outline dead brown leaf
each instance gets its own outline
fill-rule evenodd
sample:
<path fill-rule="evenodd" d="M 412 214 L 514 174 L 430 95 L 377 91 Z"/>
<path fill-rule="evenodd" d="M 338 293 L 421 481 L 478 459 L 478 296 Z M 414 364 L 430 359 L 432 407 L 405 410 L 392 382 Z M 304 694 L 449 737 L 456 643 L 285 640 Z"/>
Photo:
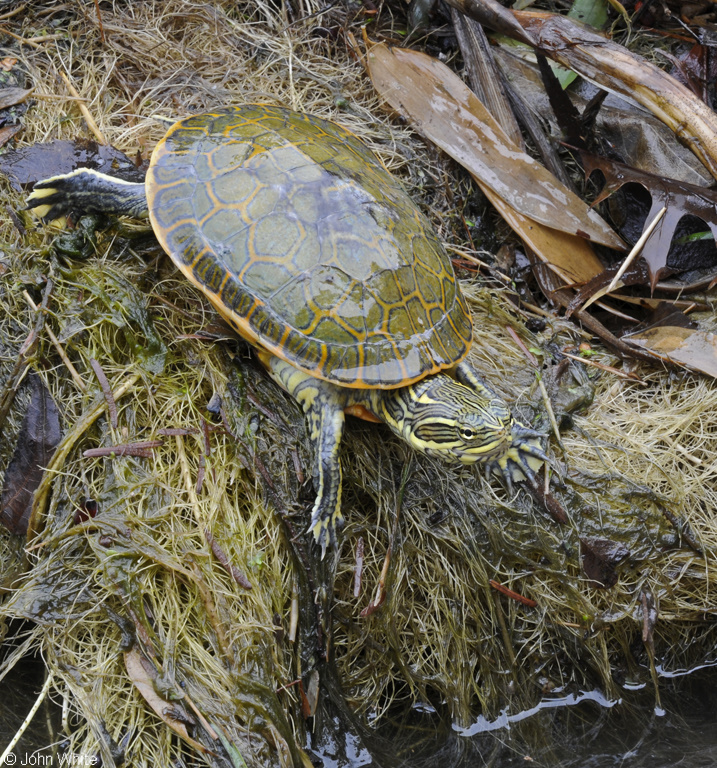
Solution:
<path fill-rule="evenodd" d="M 522 215 L 553 229 L 582 237 L 619 250 L 624 248 L 623 242 L 606 223 L 579 198 L 558 181 L 551 173 L 515 145 L 468 87 L 448 67 L 422 53 L 379 44 L 372 47 L 367 56 L 370 75 L 377 90 L 391 106 L 409 118 L 416 129 L 461 164 L 499 197 Z"/>
<path fill-rule="evenodd" d="M 683 327 L 671 326 L 659 326 L 623 338 L 623 341 L 647 351 L 662 360 L 680 365 L 686 368 L 702 372 L 717 378 L 717 337 L 712 333 Z"/>
<path fill-rule="evenodd" d="M 602 589 L 608 589 L 614 586 L 618 581 L 617 567 L 631 552 L 623 545 L 610 539 L 587 537 L 580 540 L 580 548 L 583 570 L 593 588 Z"/>
<path fill-rule="evenodd" d="M 24 102 L 32 93 L 34 89 L 25 89 L 17 87 L 7 87 L 5 88 L 0 88 L 0 110 L 8 108 Z"/>
<path fill-rule="evenodd" d="M 0 520 L 13 534 L 26 535 L 32 510 L 35 490 L 39 487 L 45 468 L 49 463 L 61 438 L 61 432 L 58 408 L 39 376 L 33 373 L 29 378 L 31 389 L 31 398 L 21 426 L 13 456 L 5 474 L 0 503 Z"/>
<path fill-rule="evenodd" d="M 666 208 L 665 214 L 643 246 L 642 256 L 648 264 L 650 275 L 650 285 L 653 290 L 662 273 L 666 268 L 671 245 L 676 228 L 684 216 L 690 215 L 701 219 L 717 239 L 717 192 L 712 190 L 645 172 L 608 159 L 580 152 L 587 176 L 597 169 L 602 172 L 606 180 L 605 186 L 595 203 L 600 202 L 628 183 L 637 183 L 647 189 L 652 199 L 651 207 L 646 219 L 649 223 L 662 208 Z"/>
<path fill-rule="evenodd" d="M 166 700 L 158 694 L 155 685 L 158 675 L 157 671 L 152 662 L 144 656 L 138 648 L 134 647 L 124 654 L 125 665 L 128 675 L 139 692 L 155 713 L 164 721 L 166 725 L 181 737 L 188 744 L 202 753 L 210 752 L 205 746 L 189 736 L 186 726 L 179 718 L 170 716 L 177 705 Z"/>
<path fill-rule="evenodd" d="M 653 64 L 593 30 L 561 15 L 541 12 L 513 11 L 514 16 L 534 40 L 538 50 L 602 88 L 647 109 L 666 124 L 694 153 L 704 164 L 713 176 L 717 179 L 717 115 L 685 86 Z"/>

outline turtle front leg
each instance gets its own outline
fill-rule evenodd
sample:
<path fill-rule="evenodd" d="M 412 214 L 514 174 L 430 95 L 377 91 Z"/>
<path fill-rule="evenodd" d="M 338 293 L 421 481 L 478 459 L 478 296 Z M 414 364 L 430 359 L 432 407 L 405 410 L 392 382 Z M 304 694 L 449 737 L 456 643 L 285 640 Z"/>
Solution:
<path fill-rule="evenodd" d="M 148 214 L 145 187 L 144 183 L 133 183 L 86 168 L 81 168 L 67 174 L 51 177 L 37 182 L 27 200 L 27 209 L 34 209 L 36 214 L 46 221 L 60 220 L 69 215 L 82 215 L 88 213 L 102 213 L 146 218 Z"/>
<path fill-rule="evenodd" d="M 309 528 L 321 550 L 323 559 L 329 542 L 336 546 L 336 532 L 343 523 L 341 509 L 341 495 L 342 477 L 339 452 L 344 426 L 344 399 L 339 388 L 329 383 L 314 378 L 283 361 L 266 353 L 260 353 L 260 357 L 272 378 L 284 389 L 296 399 L 305 411 L 309 437 L 313 453 L 313 480 L 317 496 L 312 512 Z"/>

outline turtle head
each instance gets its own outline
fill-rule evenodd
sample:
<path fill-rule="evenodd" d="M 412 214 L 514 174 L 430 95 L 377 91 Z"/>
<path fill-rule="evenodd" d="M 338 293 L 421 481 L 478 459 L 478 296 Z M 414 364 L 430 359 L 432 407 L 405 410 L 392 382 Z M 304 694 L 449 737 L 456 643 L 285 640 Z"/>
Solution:
<path fill-rule="evenodd" d="M 401 389 L 384 392 L 384 419 L 394 432 L 401 436 L 417 450 L 450 463 L 482 464 L 488 473 L 496 472 L 502 475 L 509 487 L 515 482 L 528 477 L 532 479 L 534 474 L 547 459 L 540 442 L 541 434 L 514 420 L 506 404 L 483 386 L 471 386 L 462 383 L 445 374 L 437 374 Z"/>

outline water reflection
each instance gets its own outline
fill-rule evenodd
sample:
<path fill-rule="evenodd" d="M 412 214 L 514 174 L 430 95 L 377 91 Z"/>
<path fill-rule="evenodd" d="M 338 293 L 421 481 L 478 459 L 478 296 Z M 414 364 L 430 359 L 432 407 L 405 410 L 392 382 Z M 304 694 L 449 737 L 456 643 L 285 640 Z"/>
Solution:
<path fill-rule="evenodd" d="M 390 722 L 385 722 L 377 732 L 379 739 L 373 765 L 395 768 L 526 768 L 605 768 L 612 766 L 635 768 L 713 768 L 717 765 L 717 669 L 716 665 L 702 667 L 688 674 L 665 676 L 660 678 L 661 710 L 656 707 L 654 693 L 650 685 L 624 689 L 620 701 L 608 701 L 598 691 L 563 693 L 546 698 L 532 710 L 510 714 L 506 711 L 496 720 L 478 719 L 469 728 L 457 729 L 443 723 L 432 707 L 415 708 Z M 386 744 L 391 744 L 392 756 L 385 750 Z"/>

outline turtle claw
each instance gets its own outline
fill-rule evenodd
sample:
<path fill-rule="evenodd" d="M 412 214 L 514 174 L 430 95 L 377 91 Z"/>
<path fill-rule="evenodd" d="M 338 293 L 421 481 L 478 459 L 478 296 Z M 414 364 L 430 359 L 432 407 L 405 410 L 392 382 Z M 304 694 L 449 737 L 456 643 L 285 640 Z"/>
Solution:
<path fill-rule="evenodd" d="M 322 515 L 321 510 L 315 508 L 312 514 L 312 518 L 309 526 L 306 532 L 312 534 L 316 543 L 321 548 L 321 559 L 323 560 L 330 545 L 337 549 L 337 532 L 343 525 L 343 517 L 338 511 L 332 515 Z"/>
<path fill-rule="evenodd" d="M 551 464 L 539 440 L 546 437 L 545 433 L 540 432 L 524 426 L 518 422 L 514 422 L 511 431 L 512 440 L 509 448 L 503 455 L 488 466 L 487 470 L 495 472 L 501 475 L 510 494 L 513 494 L 513 484 L 527 479 L 532 486 L 537 487 L 538 483 L 536 475 L 537 470 L 545 463 Z"/>

